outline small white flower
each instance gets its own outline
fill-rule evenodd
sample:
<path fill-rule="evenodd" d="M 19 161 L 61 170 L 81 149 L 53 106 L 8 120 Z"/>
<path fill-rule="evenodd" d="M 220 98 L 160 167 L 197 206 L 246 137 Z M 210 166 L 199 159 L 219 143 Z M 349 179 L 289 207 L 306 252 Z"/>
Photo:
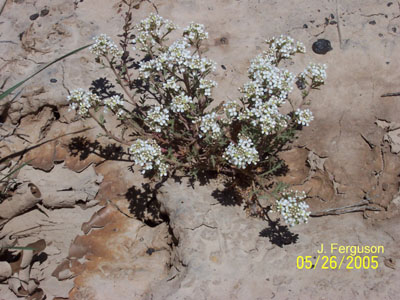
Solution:
<path fill-rule="evenodd" d="M 78 114 L 82 116 L 86 116 L 88 113 L 90 108 L 95 107 L 99 104 L 100 100 L 98 96 L 88 91 L 86 91 L 82 89 L 75 89 L 77 90 L 72 90 L 70 94 L 67 98 L 67 101 L 70 102 L 70 106 L 69 110 L 77 110 Z"/>
<path fill-rule="evenodd" d="M 149 125 L 150 129 L 155 131 L 156 132 L 161 132 L 162 128 L 166 126 L 169 119 L 169 114 L 168 109 L 164 108 L 160 105 L 156 105 L 151 108 L 148 112 L 145 122 Z"/>
<path fill-rule="evenodd" d="M 205 134 L 210 134 L 213 139 L 214 139 L 218 138 L 221 134 L 221 129 L 219 123 L 218 125 L 217 117 L 217 113 L 213 112 L 203 116 L 201 119 L 200 126 L 200 130 Z M 199 135 L 200 139 L 203 135 Z"/>
<path fill-rule="evenodd" d="M 305 126 L 309 126 L 310 123 L 314 118 L 311 111 L 308 109 L 302 110 L 298 109 L 295 111 L 295 115 L 297 118 L 297 123 L 302 125 Z"/>
<path fill-rule="evenodd" d="M 286 191 L 282 193 L 282 198 L 276 201 L 276 211 L 280 213 L 283 217 L 286 223 L 291 227 L 298 224 L 303 223 L 307 223 L 310 213 L 308 204 L 303 200 L 306 198 L 306 194 L 302 191 L 303 192 L 295 191 Z"/>
<path fill-rule="evenodd" d="M 129 151 L 131 153 L 136 164 L 140 165 L 142 168 L 142 175 L 148 170 L 158 169 L 160 177 L 167 175 L 167 170 L 169 165 L 164 162 L 164 158 L 162 154 L 160 146 L 153 140 L 146 140 L 138 139 L 130 146 Z"/>
<path fill-rule="evenodd" d="M 233 101 L 229 101 L 223 105 L 224 107 L 224 111 L 229 121 L 229 124 L 236 118 L 238 117 L 240 108 L 238 104 L 237 103 Z"/>
<path fill-rule="evenodd" d="M 124 102 L 122 98 L 118 95 L 116 95 L 109 97 L 104 100 L 105 110 L 108 109 L 112 110 L 113 111 L 117 108 L 123 106 Z"/>
<path fill-rule="evenodd" d="M 149 17 L 141 21 L 135 28 L 138 32 L 135 37 L 132 41 L 134 45 L 135 50 L 138 44 L 140 50 L 145 52 L 149 51 L 153 47 L 167 34 L 178 27 L 170 21 L 158 15 L 151 13 Z"/>
<path fill-rule="evenodd" d="M 168 79 L 167 78 L 167 82 L 163 83 L 163 88 L 167 90 L 170 90 L 175 92 L 179 92 L 181 89 L 181 88 L 178 84 L 176 78 L 172 77 Z"/>
<path fill-rule="evenodd" d="M 100 35 L 94 38 L 95 43 L 89 48 L 92 54 L 93 54 L 98 58 L 109 55 L 113 58 L 119 58 L 123 55 L 123 51 L 118 49 L 118 46 L 105 34 L 100 34 Z"/>
<path fill-rule="evenodd" d="M 240 135 L 239 136 L 239 141 L 237 145 L 231 142 L 223 154 L 223 158 L 227 160 L 231 164 L 241 169 L 245 169 L 249 165 L 253 164 L 255 165 L 259 160 L 258 152 L 255 148 L 253 143 L 250 138 Z"/>
<path fill-rule="evenodd" d="M 215 81 L 211 80 L 203 79 L 204 78 L 200 79 L 199 90 L 205 94 L 203 95 L 210 97 L 211 95 L 211 89 L 216 86 L 217 86 L 217 83 Z"/>
<path fill-rule="evenodd" d="M 306 80 L 307 77 L 311 79 L 312 85 L 316 85 L 317 86 L 322 85 L 326 81 L 327 75 L 326 70 L 328 65 L 324 64 L 320 64 L 310 63 L 308 67 L 301 73 L 299 74 L 298 78 L 301 80 Z"/>
<path fill-rule="evenodd" d="M 189 26 L 184 29 L 183 34 L 184 38 L 188 40 L 191 44 L 195 44 L 198 41 L 204 40 L 208 38 L 208 34 L 205 30 L 205 26 L 201 24 L 197 24 L 192 22 Z"/>
<path fill-rule="evenodd" d="M 269 49 L 265 53 L 270 57 L 271 63 L 275 64 L 281 59 L 288 59 L 297 53 L 305 53 L 306 50 L 304 45 L 300 42 L 294 42 L 294 39 L 288 36 L 281 35 L 280 37 L 273 37 L 265 42 L 269 45 Z"/>
<path fill-rule="evenodd" d="M 186 95 L 182 92 L 181 94 L 177 96 L 172 99 L 171 108 L 172 111 L 176 113 L 180 112 L 181 113 L 182 113 L 189 110 L 190 108 L 190 103 L 193 103 L 193 99 Z"/>

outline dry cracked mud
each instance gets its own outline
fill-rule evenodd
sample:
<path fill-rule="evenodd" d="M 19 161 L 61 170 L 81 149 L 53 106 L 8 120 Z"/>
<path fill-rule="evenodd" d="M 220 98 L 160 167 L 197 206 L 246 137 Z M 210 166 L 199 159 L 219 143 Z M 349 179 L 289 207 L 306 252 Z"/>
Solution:
<path fill-rule="evenodd" d="M 335 299 L 398 299 L 400 274 L 399 185 L 400 130 L 398 72 L 400 61 L 400 3 L 396 1 L 364 0 L 346 1 L 186 0 L 140 1 L 132 14 L 135 23 L 155 11 L 182 27 L 193 21 L 204 24 L 209 34 L 206 55 L 219 64 L 213 78 L 219 83 L 213 96 L 221 101 L 239 96 L 236 88 L 245 83 L 249 61 L 262 50 L 262 41 L 272 36 L 287 34 L 305 43 L 308 53 L 296 61 L 296 67 L 314 61 L 328 64 L 328 80 L 320 90 L 312 94 L 310 107 L 315 118 L 310 127 L 304 128 L 291 148 L 280 154 L 288 166 L 288 173 L 279 179 L 309 193 L 308 202 L 314 215 L 326 214 L 329 209 L 349 207 L 351 213 L 310 218 L 309 224 L 289 229 L 247 216 L 241 202 L 216 197 L 215 190 L 222 187 L 216 180 L 205 186 L 167 181 L 155 195 L 138 171 L 123 160 L 124 149 L 97 134 L 102 133 L 93 121 L 77 119 L 68 109 L 66 98 L 71 89 L 89 87 L 92 81 L 110 75 L 98 68 L 87 49 L 50 67 L 28 82 L 16 94 L 0 101 L 0 170 L 4 171 L 17 163 L 28 162 L 18 175 L 22 182 L 18 204 L 0 202 L 0 246 L 20 246 L 35 245 L 43 250 L 39 254 L 25 250 L 0 255 L 0 299 L 9 300 L 25 297 L 29 299 L 120 299 Z M 116 40 L 123 22 L 123 12 L 119 10 L 119 1 L 3 0 L 0 5 L 5 4 L 0 16 L 0 86 L 3 91 L 59 56 L 89 43 L 94 36 L 104 32 Z M 343 245 L 368 245 L 383 246 L 385 251 L 378 256 L 379 269 L 357 270 L 297 270 L 297 256 L 311 256 L 314 264 L 322 243 L 327 247 L 332 243 Z M 322 56 L 312 52 L 312 44 L 319 39 L 328 39 L 333 49 Z"/>

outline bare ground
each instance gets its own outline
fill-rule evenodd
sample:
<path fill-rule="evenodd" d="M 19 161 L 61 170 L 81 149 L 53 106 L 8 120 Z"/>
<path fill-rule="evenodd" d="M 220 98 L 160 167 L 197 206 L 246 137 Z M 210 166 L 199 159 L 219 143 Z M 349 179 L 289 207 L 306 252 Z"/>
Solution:
<path fill-rule="evenodd" d="M 1 242 L 13 235 L 22 247 L 44 238 L 46 259 L 32 264 L 27 277 L 37 279 L 36 297 L 83 299 L 262 299 L 397 299 L 399 291 L 399 183 L 399 96 L 380 97 L 384 94 L 398 92 L 400 3 L 385 1 L 273 1 L 255 0 L 241 1 L 178 0 L 145 2 L 133 13 L 134 21 L 138 21 L 155 10 L 183 27 L 191 21 L 205 24 L 210 36 L 206 55 L 219 63 L 214 75 L 219 84 L 213 96 L 221 101 L 239 96 L 236 88 L 245 82 L 249 60 L 262 51 L 262 41 L 274 35 L 287 34 L 305 43 L 308 52 L 296 62 L 295 68 L 312 61 L 328 63 L 328 80 L 321 90 L 312 94 L 310 108 L 316 117 L 311 126 L 304 129 L 291 149 L 281 154 L 289 166 L 289 173 L 280 179 L 308 192 L 313 197 L 308 201 L 314 213 L 333 208 L 361 204 L 358 208 L 373 207 L 378 210 L 312 218 L 309 223 L 287 232 L 283 229 L 274 231 L 269 223 L 246 216 L 241 203 L 229 203 L 212 196 L 219 182 L 193 188 L 168 181 L 156 198 L 145 192 L 140 174 L 128 170 L 129 163 L 120 161 L 104 148 L 110 143 L 104 138 L 97 139 L 101 144 L 93 144 L 99 131 L 92 122 L 77 120 L 67 107 L 66 97 L 71 89 L 88 87 L 92 81 L 102 76 L 88 51 L 81 52 L 51 67 L 29 82 L 9 106 L 11 97 L 1 103 L 0 158 L 2 167 L 10 154 L 14 161 L 33 161 L 19 173 L 25 183 L 33 183 L 39 187 L 43 197 L 40 204 L 8 222 L 0 232 Z M 116 40 L 123 21 L 117 1 L 8 0 L 0 17 L 0 84 L 7 88 L 53 59 L 90 42 L 92 37 L 105 32 Z M 378 255 L 378 270 L 297 270 L 297 256 L 317 256 L 317 249 L 332 244 L 384 246 L 385 252 Z M 17 282 L 3 281 L 0 285 L 0 299 L 15 299 L 27 268 L 16 271 Z M 324 55 L 316 55 L 310 48 L 319 37 L 330 40 L 333 50 Z M 70 134 L 83 129 L 88 131 Z"/>

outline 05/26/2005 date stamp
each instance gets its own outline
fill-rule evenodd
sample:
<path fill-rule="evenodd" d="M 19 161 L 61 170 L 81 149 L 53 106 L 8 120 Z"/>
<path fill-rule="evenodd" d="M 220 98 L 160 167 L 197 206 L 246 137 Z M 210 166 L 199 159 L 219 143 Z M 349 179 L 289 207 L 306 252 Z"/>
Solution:
<path fill-rule="evenodd" d="M 317 251 L 317 255 L 311 256 L 297 256 L 297 269 L 305 269 L 307 270 L 320 268 L 321 269 L 327 269 L 336 270 L 345 269 L 349 270 L 356 269 L 376 269 L 379 267 L 378 254 L 384 254 L 384 246 L 349 246 L 344 246 L 337 243 L 332 243 L 325 248 L 325 244 L 321 244 L 321 248 Z"/>

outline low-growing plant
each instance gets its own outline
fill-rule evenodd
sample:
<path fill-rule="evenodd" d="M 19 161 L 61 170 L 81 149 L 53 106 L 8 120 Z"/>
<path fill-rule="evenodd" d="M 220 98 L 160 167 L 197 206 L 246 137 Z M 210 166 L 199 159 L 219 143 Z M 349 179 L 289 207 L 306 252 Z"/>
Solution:
<path fill-rule="evenodd" d="M 281 213 L 290 226 L 307 221 L 309 215 L 305 192 L 290 191 L 273 181 L 273 176 L 283 165 L 277 155 L 284 145 L 295 138 L 296 132 L 313 120 L 312 111 L 302 108 L 310 90 L 319 88 L 326 80 L 326 65 L 310 64 L 303 72 L 296 76 L 279 65 L 300 53 L 305 53 L 304 45 L 287 36 L 274 37 L 266 41 L 266 50 L 251 61 L 248 71 L 249 81 L 240 88 L 241 96 L 235 101 L 220 102 L 214 99 L 211 92 L 218 84 L 211 78 L 217 64 L 203 56 L 203 41 L 209 38 L 204 25 L 192 23 L 182 30 L 181 38 L 171 43 L 168 38 L 179 29 L 176 25 L 158 15 L 153 14 L 136 25 L 131 24 L 132 15 L 129 7 L 119 48 L 108 36 L 103 34 L 95 38 L 95 42 L 90 49 L 98 63 L 112 71 L 124 94 L 114 93 L 107 98 L 95 92 L 81 89 L 73 90 L 68 98 L 71 108 L 84 118 L 93 118 L 110 138 L 129 147 L 128 151 L 136 165 L 140 166 L 143 173 L 157 180 L 175 174 L 185 174 L 194 178 L 212 172 L 223 175 L 231 187 L 237 190 L 245 198 L 248 205 L 257 205 L 261 216 L 272 207 Z M 122 134 L 117 136 L 106 125 L 103 113 L 110 112 L 121 122 Z M 296 82 L 303 90 L 303 96 L 298 106 L 288 97 Z M 267 198 L 271 206 L 263 207 L 258 200 L 262 197 Z M 128 46 L 131 41 L 135 57 L 141 56 L 138 61 L 132 58 Z M 287 102 L 291 112 L 285 114 L 280 111 Z"/>

